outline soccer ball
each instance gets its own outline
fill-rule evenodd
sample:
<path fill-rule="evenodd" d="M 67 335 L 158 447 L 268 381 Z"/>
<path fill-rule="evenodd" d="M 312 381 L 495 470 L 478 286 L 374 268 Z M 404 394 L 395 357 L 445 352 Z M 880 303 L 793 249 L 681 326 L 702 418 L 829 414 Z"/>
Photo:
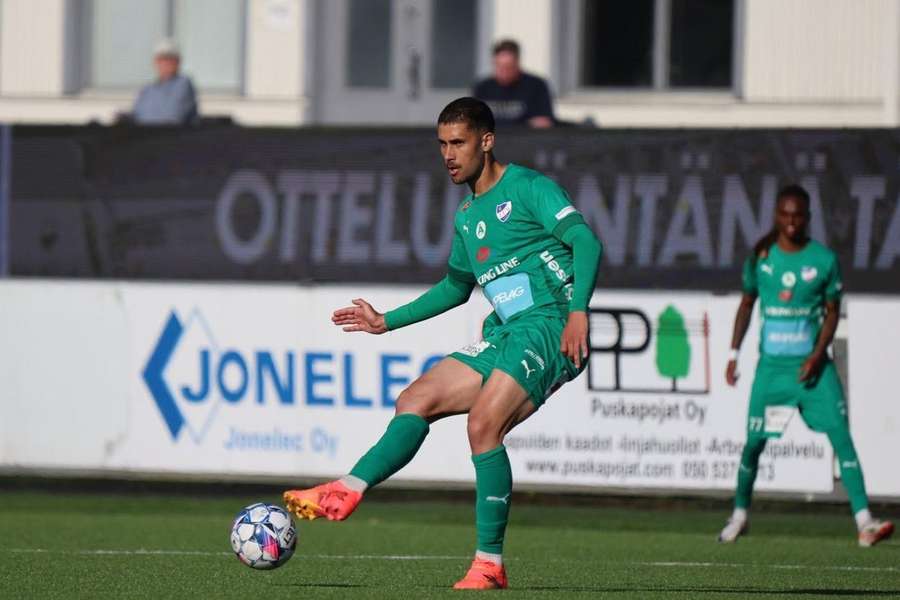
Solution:
<path fill-rule="evenodd" d="M 240 561 L 254 569 L 274 569 L 288 561 L 293 554 L 296 546 L 296 530 L 290 515 L 278 506 L 264 503 L 256 503 L 242 509 L 234 520 L 230 537 L 231 546 Z"/>

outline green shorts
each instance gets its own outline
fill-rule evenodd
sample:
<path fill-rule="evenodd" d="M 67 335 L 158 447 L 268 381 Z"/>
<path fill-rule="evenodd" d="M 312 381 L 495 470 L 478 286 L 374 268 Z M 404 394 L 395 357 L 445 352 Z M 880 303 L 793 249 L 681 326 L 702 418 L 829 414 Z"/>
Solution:
<path fill-rule="evenodd" d="M 587 366 L 584 360 L 581 369 L 577 369 L 572 361 L 562 354 L 560 347 L 561 334 L 567 322 L 557 315 L 540 314 L 536 315 L 527 315 L 506 324 L 495 325 L 485 324 L 483 341 L 468 345 L 449 355 L 479 372 L 485 383 L 495 368 L 514 378 L 528 394 L 535 407 L 540 407 L 550 395 L 564 383 L 576 377 Z"/>
<path fill-rule="evenodd" d="M 846 402 L 842 386 L 833 362 L 829 360 L 812 381 L 798 382 L 798 374 L 803 361 L 786 361 L 764 357 L 758 363 L 750 397 L 748 420 L 748 434 L 770 437 L 779 437 L 787 423 L 781 423 L 796 408 L 809 428 L 818 433 L 848 427 Z"/>

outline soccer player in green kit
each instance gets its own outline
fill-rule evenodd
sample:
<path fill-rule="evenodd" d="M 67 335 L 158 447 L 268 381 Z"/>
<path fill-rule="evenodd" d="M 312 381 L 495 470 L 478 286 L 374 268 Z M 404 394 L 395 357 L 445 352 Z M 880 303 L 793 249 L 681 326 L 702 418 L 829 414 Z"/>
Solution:
<path fill-rule="evenodd" d="M 761 305 L 762 329 L 760 339 L 760 355 L 749 403 L 747 440 L 741 456 L 733 513 L 718 538 L 720 542 L 733 542 L 747 530 L 748 511 L 760 456 L 769 438 L 779 437 L 795 407 L 812 430 L 826 434 L 839 461 L 842 481 L 847 491 L 857 526 L 859 546 L 869 547 L 889 537 L 893 531 L 893 523 L 874 519 L 870 513 L 860 465 L 849 431 L 845 398 L 836 369 L 827 352 L 838 324 L 842 284 L 837 256 L 830 249 L 808 237 L 809 194 L 799 185 L 789 185 L 778 192 L 774 228 L 758 242 L 744 265 L 742 278 L 743 296 L 735 318 L 731 353 L 726 371 L 726 381 L 733 386 L 737 380 L 737 354 L 750 322 L 755 301 L 759 297 Z"/>
<path fill-rule="evenodd" d="M 451 354 L 411 384 L 397 397 L 396 413 L 382 437 L 343 478 L 309 489 L 284 492 L 286 507 L 301 518 L 343 520 L 355 510 L 365 490 L 385 480 L 411 460 L 426 437 L 430 423 L 447 416 L 468 413 L 467 430 L 475 470 L 477 550 L 470 569 L 454 589 L 494 589 L 507 587 L 502 551 L 512 492 L 512 473 L 503 438 L 515 426 L 531 416 L 560 385 L 576 377 L 587 365 L 588 306 L 594 287 L 601 251 L 600 243 L 562 189 L 550 178 L 516 164 L 501 164 L 494 158 L 494 118 L 487 104 L 473 98 L 460 98 L 447 105 L 438 118 L 438 139 L 444 164 L 453 182 L 468 185 L 471 191 L 455 212 L 455 230 L 446 277 L 416 300 L 382 315 L 363 299 L 353 299 L 353 306 L 335 311 L 332 321 L 346 331 L 380 334 L 422 321 L 465 303 L 477 283 L 495 309 L 483 323 L 483 339 Z"/>

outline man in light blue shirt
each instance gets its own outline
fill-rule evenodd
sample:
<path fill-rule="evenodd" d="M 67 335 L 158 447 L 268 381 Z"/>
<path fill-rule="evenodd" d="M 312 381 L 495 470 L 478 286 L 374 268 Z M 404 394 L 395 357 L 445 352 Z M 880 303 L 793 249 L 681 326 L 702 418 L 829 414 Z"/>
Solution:
<path fill-rule="evenodd" d="M 166 39 L 159 43 L 154 54 L 154 62 L 158 77 L 156 81 L 142 88 L 136 100 L 133 111 L 133 118 L 136 123 L 143 125 L 187 125 L 197 117 L 197 106 L 195 92 L 191 79 L 178 73 L 180 64 L 180 51 L 173 40 Z"/>

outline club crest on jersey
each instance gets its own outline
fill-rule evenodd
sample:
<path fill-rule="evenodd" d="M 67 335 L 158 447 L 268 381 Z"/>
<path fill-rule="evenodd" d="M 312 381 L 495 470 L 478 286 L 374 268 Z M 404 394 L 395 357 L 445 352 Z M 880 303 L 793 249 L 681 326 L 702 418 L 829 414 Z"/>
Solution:
<path fill-rule="evenodd" d="M 506 201 L 496 206 L 496 216 L 500 222 L 506 222 L 509 218 L 511 214 L 512 208 L 512 201 Z"/>
<path fill-rule="evenodd" d="M 783 285 L 787 288 L 792 288 L 796 283 L 797 278 L 795 274 L 791 271 L 786 271 L 782 276 L 781 281 Z"/>
<path fill-rule="evenodd" d="M 475 234 L 478 239 L 483 239 L 486 234 L 486 225 L 484 221 L 478 221 Z"/>
<path fill-rule="evenodd" d="M 804 266 L 801 270 L 801 277 L 803 281 L 808 282 L 814 280 L 818 273 L 816 267 L 808 267 Z"/>

